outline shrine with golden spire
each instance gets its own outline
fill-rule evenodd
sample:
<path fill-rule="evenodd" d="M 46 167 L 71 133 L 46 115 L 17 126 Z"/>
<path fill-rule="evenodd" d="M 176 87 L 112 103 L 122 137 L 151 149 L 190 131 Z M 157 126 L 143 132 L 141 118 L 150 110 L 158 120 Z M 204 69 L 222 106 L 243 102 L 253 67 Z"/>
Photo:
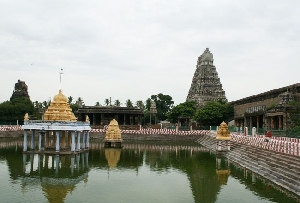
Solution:
<path fill-rule="evenodd" d="M 91 129 L 89 119 L 87 115 L 84 122 L 77 120 L 69 105 L 67 101 L 67 97 L 63 94 L 61 88 L 58 94 L 54 96 L 53 100 L 44 114 L 43 120 L 29 120 L 28 115 L 29 114 L 25 114 L 24 119 L 24 124 L 22 127 L 24 131 L 24 141 L 23 152 L 48 153 L 64 154 L 81 152 L 87 150 L 89 147 L 89 132 Z M 38 134 L 38 149 L 35 148 L 35 135 L 36 131 Z M 31 136 L 30 146 L 28 148 L 28 136 Z"/>
<path fill-rule="evenodd" d="M 107 130 L 106 133 L 105 140 L 104 138 L 105 147 L 121 148 L 122 147 L 121 143 L 122 143 L 121 133 L 119 128 L 118 123 L 114 118 L 113 120 L 111 120 Z"/>

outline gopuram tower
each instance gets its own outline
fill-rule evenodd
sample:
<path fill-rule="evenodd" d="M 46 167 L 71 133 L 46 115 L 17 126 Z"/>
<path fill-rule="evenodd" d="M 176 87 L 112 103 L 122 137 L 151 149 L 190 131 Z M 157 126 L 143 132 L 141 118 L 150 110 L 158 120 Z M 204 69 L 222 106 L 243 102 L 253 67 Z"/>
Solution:
<path fill-rule="evenodd" d="M 192 81 L 192 83 L 187 96 L 186 101 L 196 101 L 200 107 L 204 106 L 207 102 L 212 101 L 217 101 L 221 100 L 223 101 L 227 101 L 224 90 L 222 89 L 222 85 L 219 78 L 217 73 L 216 68 L 213 64 L 214 59 L 212 54 L 207 47 L 202 55 L 198 57 L 196 68 Z"/>

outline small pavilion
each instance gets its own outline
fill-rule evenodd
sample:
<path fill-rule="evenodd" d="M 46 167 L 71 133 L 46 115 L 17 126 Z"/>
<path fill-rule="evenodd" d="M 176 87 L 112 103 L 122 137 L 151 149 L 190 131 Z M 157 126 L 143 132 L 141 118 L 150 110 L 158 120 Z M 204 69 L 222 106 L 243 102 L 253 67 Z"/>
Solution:
<path fill-rule="evenodd" d="M 77 121 L 72 110 L 67 102 L 67 97 L 63 94 L 61 88 L 58 94 L 54 98 L 50 105 L 44 114 L 44 120 L 29 120 L 28 114 L 25 115 L 24 120 L 24 125 L 21 127 L 24 131 L 24 142 L 23 151 L 24 153 L 31 152 L 36 153 L 59 154 L 66 154 L 79 153 L 89 149 L 89 132 L 91 129 L 89 119 L 87 115 L 85 121 Z M 36 150 L 35 141 L 35 136 L 38 132 L 38 147 Z M 31 139 L 29 142 L 28 140 L 31 131 Z"/>
<path fill-rule="evenodd" d="M 108 148 L 122 148 L 122 143 L 123 141 L 121 137 L 121 133 L 119 128 L 118 123 L 114 118 L 110 123 L 106 132 L 106 137 L 105 135 L 104 141 L 105 145 L 104 146 Z"/>

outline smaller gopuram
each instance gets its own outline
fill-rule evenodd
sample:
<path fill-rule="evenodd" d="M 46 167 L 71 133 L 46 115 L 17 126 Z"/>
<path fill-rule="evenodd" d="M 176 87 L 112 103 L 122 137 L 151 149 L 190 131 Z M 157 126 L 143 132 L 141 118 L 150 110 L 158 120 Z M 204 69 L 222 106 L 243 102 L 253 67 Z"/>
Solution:
<path fill-rule="evenodd" d="M 17 84 L 16 82 L 15 85 L 11 98 L 10 97 L 10 101 L 11 101 L 16 98 L 25 97 L 30 98 L 28 92 L 28 87 L 24 81 L 18 80 Z"/>
<path fill-rule="evenodd" d="M 50 154 L 64 154 L 79 153 L 89 149 L 89 132 L 91 129 L 89 119 L 87 116 L 85 122 L 79 122 L 74 115 L 71 108 L 67 102 L 67 97 L 63 94 L 61 89 L 59 92 L 54 98 L 50 105 L 46 111 L 43 116 L 44 120 L 29 120 L 27 113 L 24 117 L 24 125 L 21 127 L 24 131 L 24 141 L 23 152 L 41 153 Z M 35 133 L 38 132 L 38 149 L 36 149 L 35 142 Z M 28 152 L 28 137 L 31 133 L 30 149 Z"/>
<path fill-rule="evenodd" d="M 228 125 L 223 121 L 220 125 L 218 129 L 216 138 L 217 142 L 217 152 L 228 151 L 230 150 L 230 139 L 231 141 L 230 131 L 228 129 Z M 225 149 L 223 145 L 225 141 Z"/>
<path fill-rule="evenodd" d="M 114 118 L 113 120 L 111 120 L 107 130 L 106 133 L 105 140 L 104 138 L 105 147 L 117 148 L 121 148 L 122 147 L 121 143 L 122 143 L 121 133 L 119 128 L 118 123 Z"/>

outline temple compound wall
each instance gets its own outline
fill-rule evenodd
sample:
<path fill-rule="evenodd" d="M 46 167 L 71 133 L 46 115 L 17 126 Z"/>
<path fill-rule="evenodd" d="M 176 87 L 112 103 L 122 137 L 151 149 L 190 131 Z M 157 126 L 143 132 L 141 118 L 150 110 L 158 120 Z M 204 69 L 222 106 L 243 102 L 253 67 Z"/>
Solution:
<path fill-rule="evenodd" d="M 275 89 L 259 94 L 248 97 L 235 101 L 230 102 L 234 107 L 234 116 L 235 126 L 240 128 L 247 127 L 250 129 L 254 128 L 266 131 L 282 130 L 284 131 L 292 127 L 293 124 L 290 117 L 293 112 L 295 112 L 295 108 L 289 103 L 293 101 L 300 102 L 300 83 L 295 84 L 277 89 Z"/>
<path fill-rule="evenodd" d="M 84 121 L 87 115 L 90 119 L 90 123 L 93 127 L 94 128 L 100 128 L 106 125 L 109 125 L 110 121 L 114 119 L 118 122 L 119 126 L 123 129 L 126 128 L 133 129 L 137 129 L 141 124 L 142 119 L 144 115 L 143 111 L 141 109 L 133 107 L 129 107 L 107 106 L 84 106 L 86 107 L 79 108 L 77 112 L 75 114 L 77 117 L 78 121 Z"/>

